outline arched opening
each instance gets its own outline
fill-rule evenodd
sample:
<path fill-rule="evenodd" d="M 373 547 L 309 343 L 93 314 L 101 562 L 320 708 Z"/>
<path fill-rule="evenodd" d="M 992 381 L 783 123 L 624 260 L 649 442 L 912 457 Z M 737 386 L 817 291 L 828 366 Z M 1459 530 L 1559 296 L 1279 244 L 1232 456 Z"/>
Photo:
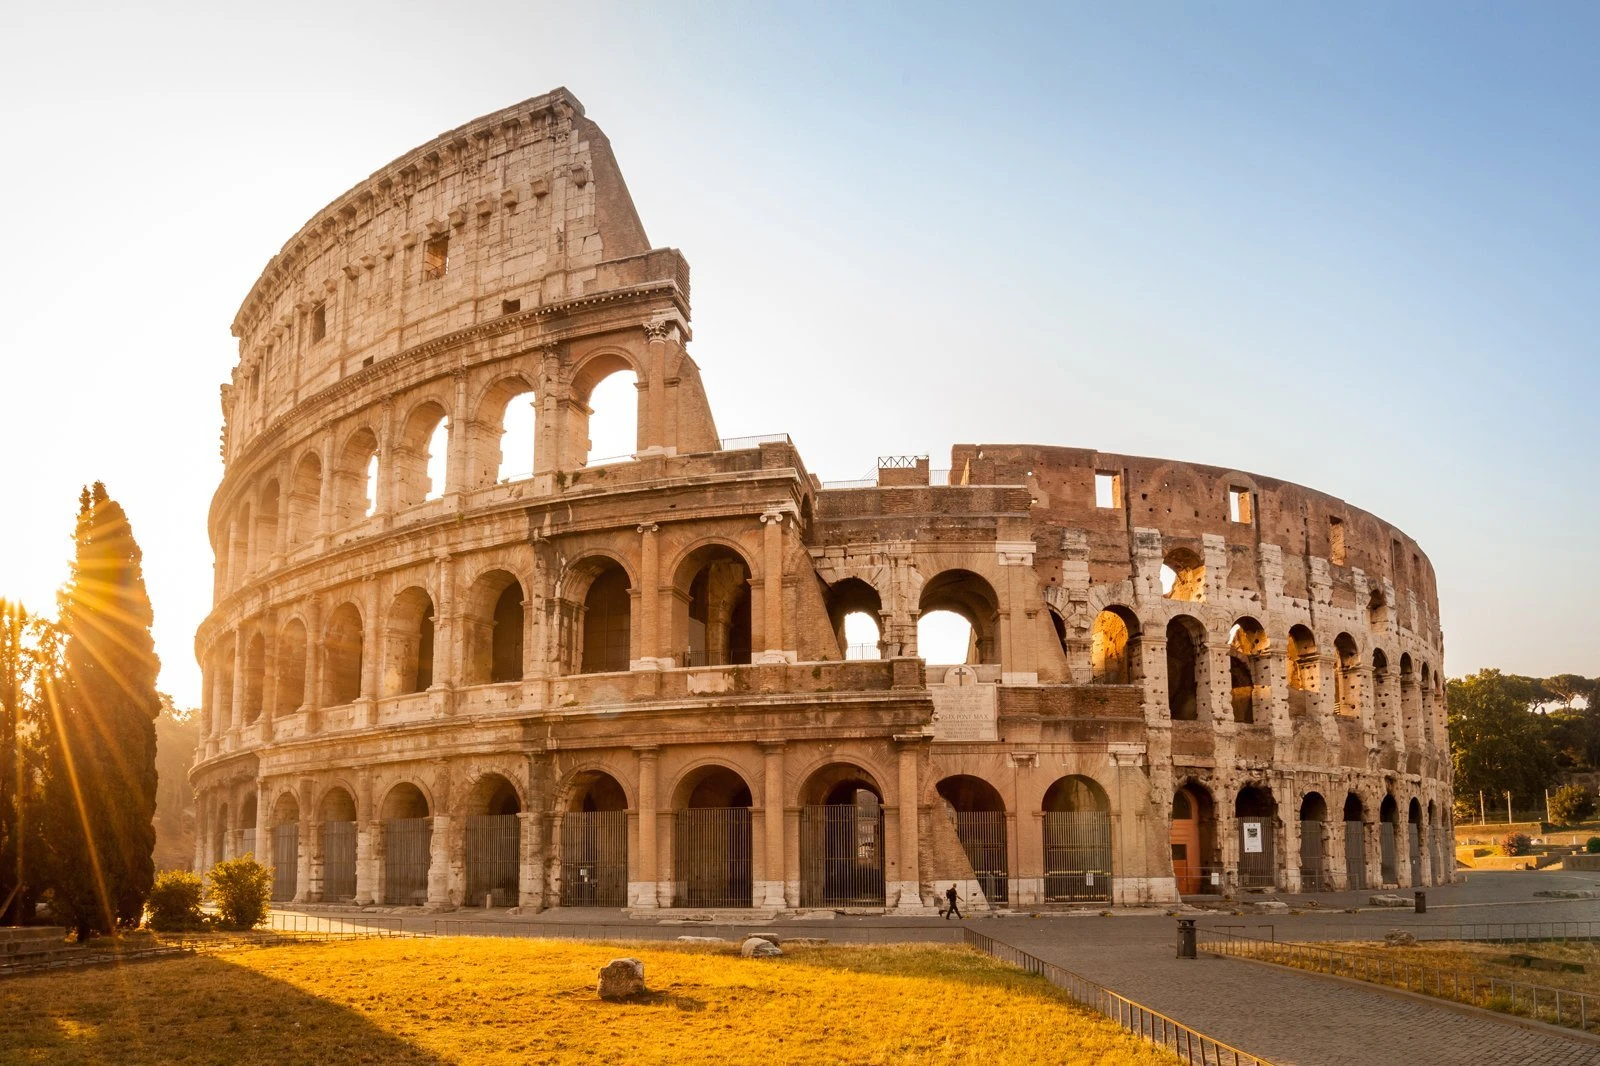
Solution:
<path fill-rule="evenodd" d="M 969 896 L 975 891 L 981 892 L 991 906 L 1008 903 L 1009 879 L 1008 835 L 1004 803 L 998 791 L 986 781 L 970 775 L 956 775 L 939 780 L 936 789 L 944 804 L 945 824 L 953 826 L 966 860 L 966 867 L 959 870 L 969 884 L 962 895 Z"/>
<path fill-rule="evenodd" d="M 1084 776 L 1066 776 L 1055 781 L 1046 792 L 1042 802 L 1045 870 L 1044 894 L 1047 902 L 1111 901 L 1112 868 L 1111 824 L 1108 797 L 1099 784 Z"/>
<path fill-rule="evenodd" d="M 369 429 L 362 428 L 351 437 L 340 451 L 335 476 L 335 518 L 337 527 L 342 528 L 357 524 L 374 512 L 377 499 L 378 459 L 378 447 L 376 435 Z"/>
<path fill-rule="evenodd" d="M 718 765 L 699 768 L 679 785 L 675 819 L 673 861 L 674 879 L 673 906 L 678 907 L 709 907 L 744 908 L 752 906 L 751 790 L 735 771 Z"/>
<path fill-rule="evenodd" d="M 318 532 L 322 476 L 322 463 L 316 452 L 307 452 L 295 467 L 288 504 L 287 527 L 287 541 L 290 546 L 297 546 L 307 543 Z"/>
<path fill-rule="evenodd" d="M 537 399 L 531 383 L 520 375 L 498 381 L 484 395 L 477 408 L 478 444 L 470 483 L 476 488 L 531 478 L 536 468 Z"/>
<path fill-rule="evenodd" d="M 1257 689 L 1265 687 L 1265 659 L 1268 647 L 1268 639 L 1263 627 L 1254 618 L 1244 617 L 1236 621 L 1230 632 L 1230 679 L 1232 712 L 1235 723 L 1254 723 Z"/>
<path fill-rule="evenodd" d="M 1112 605 L 1097 614 L 1091 632 L 1091 682 L 1101 684 L 1132 684 L 1138 678 L 1137 661 L 1137 643 L 1140 632 L 1138 620 L 1131 610 L 1120 605 Z"/>
<path fill-rule="evenodd" d="M 523 680 L 525 610 L 523 606 L 524 591 L 517 578 L 506 570 L 492 570 L 477 578 L 468 592 L 463 620 L 466 649 L 466 684 L 503 683 Z"/>
<path fill-rule="evenodd" d="M 388 905 L 419 905 L 427 903 L 431 848 L 432 825 L 427 799 L 414 784 L 402 783 L 392 787 L 381 806 L 383 834 L 382 872 L 383 876 L 382 901 Z"/>
<path fill-rule="evenodd" d="M 1236 798 L 1235 809 L 1240 841 L 1239 880 L 1241 887 L 1275 887 L 1275 827 L 1276 803 L 1269 788 L 1251 785 L 1241 789 Z"/>
<path fill-rule="evenodd" d="M 450 422 L 443 405 L 430 401 L 419 406 L 408 415 L 391 455 L 394 499 L 396 508 L 404 508 L 441 498 L 446 488 L 450 431 Z"/>
<path fill-rule="evenodd" d="M 1205 567 L 1202 558 L 1191 549 L 1175 547 L 1166 552 L 1160 574 L 1163 597 L 1183 601 L 1200 601 L 1204 599 Z"/>
<path fill-rule="evenodd" d="M 1382 628 L 1387 618 L 1387 604 L 1381 588 L 1376 586 L 1371 589 L 1368 599 L 1367 610 L 1369 627 L 1373 629 Z"/>
<path fill-rule="evenodd" d="M 475 783 L 466 800 L 466 904 L 471 906 L 515 907 L 520 899 L 521 839 L 520 826 L 521 801 L 515 788 L 507 778 L 498 774 L 486 774 Z"/>
<path fill-rule="evenodd" d="M 872 776 L 857 766 L 840 763 L 823 767 L 810 776 L 801 790 L 801 905 L 805 907 L 876 907 L 885 904 L 882 792 Z"/>
<path fill-rule="evenodd" d="M 279 798 L 273 810 L 271 827 L 273 871 L 272 901 L 290 901 L 296 897 L 298 886 L 299 833 L 299 806 L 293 795 L 285 794 Z"/>
<path fill-rule="evenodd" d="M 593 564 L 593 574 L 582 602 L 582 635 L 580 672 L 587 673 L 626 671 L 630 667 L 632 597 L 627 573 L 621 566 L 609 560 L 596 560 Z"/>
<path fill-rule="evenodd" d="M 1364 810 L 1359 796 L 1352 792 L 1347 794 L 1343 813 L 1345 840 L 1345 854 L 1347 887 L 1352 890 L 1363 890 L 1367 889 L 1366 868 Z"/>
<path fill-rule="evenodd" d="M 335 609 L 329 617 L 324 646 L 324 684 L 321 702 L 323 706 L 334 706 L 351 703 L 360 697 L 364 650 L 362 618 L 356 606 L 347 602 Z"/>
<path fill-rule="evenodd" d="M 1170 848 L 1174 877 L 1179 895 L 1221 894 L 1221 871 L 1216 859 L 1216 824 L 1215 807 L 1211 794 L 1205 787 L 1190 781 L 1174 791 L 1171 812 Z"/>
<path fill-rule="evenodd" d="M 831 624 L 842 659 L 873 660 L 882 658 L 881 599 L 877 589 L 867 582 L 858 578 L 846 578 L 826 588 L 825 600 Z"/>
<path fill-rule="evenodd" d="M 1399 815 L 1399 810 L 1397 802 L 1392 794 L 1386 794 L 1380 806 L 1379 818 L 1380 822 L 1380 872 L 1382 882 L 1386 885 L 1398 885 L 1397 831 Z"/>
<path fill-rule="evenodd" d="M 402 695 L 426 691 L 432 685 L 434 656 L 434 604 L 428 593 L 419 586 L 410 586 L 396 596 L 389 610 L 384 640 L 383 694 L 387 696 Z"/>
<path fill-rule="evenodd" d="M 1409 745 L 1416 745 L 1421 735 L 1419 720 L 1420 716 L 1420 698 L 1414 670 L 1413 661 L 1409 653 L 1402 653 L 1399 663 L 1400 687 L 1400 705 L 1404 737 Z"/>
<path fill-rule="evenodd" d="M 1353 637 L 1348 632 L 1341 632 L 1335 639 L 1335 650 L 1338 661 L 1336 677 L 1336 709 L 1338 714 L 1353 717 L 1360 716 L 1360 691 L 1358 670 L 1359 662 L 1358 648 Z"/>
<path fill-rule="evenodd" d="M 252 557 L 250 563 L 250 570 L 259 570 L 268 566 L 277 548 L 277 536 L 280 513 L 279 505 L 280 487 L 278 480 L 274 479 L 268 482 L 261 491 L 255 511 L 255 522 L 251 540 Z"/>
<path fill-rule="evenodd" d="M 998 621 L 999 615 L 998 597 L 986 579 L 970 571 L 957 569 L 940 572 L 924 584 L 919 602 L 918 651 L 925 662 L 946 665 L 999 663 Z M 959 625 L 939 616 L 946 613 L 953 614 L 969 626 L 966 648 L 959 651 L 956 645 L 962 631 Z"/>
<path fill-rule="evenodd" d="M 259 719 L 264 708 L 265 666 L 265 640 L 263 635 L 257 631 L 247 642 L 244 666 L 243 717 L 246 724 L 253 724 Z"/>
<path fill-rule="evenodd" d="M 583 467 L 631 460 L 638 447 L 638 417 L 640 398 L 636 375 L 631 368 L 618 367 L 596 381 L 581 404 L 574 404 L 567 416 L 577 422 L 582 435 L 574 438 L 583 447 L 574 451 L 574 456 L 584 456 Z M 580 382 L 574 382 L 574 395 L 579 394 Z"/>
<path fill-rule="evenodd" d="M 239 820 L 239 831 L 241 846 L 236 856 L 254 856 L 257 850 L 257 843 L 256 839 L 258 819 L 258 804 L 256 794 L 252 792 L 246 796 L 240 807 Z"/>
<path fill-rule="evenodd" d="M 276 718 L 296 713 L 306 700 L 306 666 L 307 636 L 304 624 L 298 619 L 291 619 L 280 631 L 277 640 L 277 675 L 272 716 Z"/>
<path fill-rule="evenodd" d="M 1314 636 L 1308 627 L 1296 624 L 1290 628 L 1288 636 L 1287 658 L 1288 688 L 1294 691 L 1319 692 L 1321 687 L 1319 651 Z"/>
<path fill-rule="evenodd" d="M 750 570 L 744 559 L 732 549 L 718 545 L 709 545 L 694 552 L 678 567 L 674 605 L 674 635 L 682 666 L 714 666 L 750 663 L 752 646 Z"/>
<path fill-rule="evenodd" d="M 1318 793 L 1309 791 L 1303 798 L 1300 808 L 1300 871 L 1302 891 L 1323 891 L 1331 887 L 1328 881 L 1325 854 L 1326 849 L 1324 827 L 1327 816 L 1326 800 Z"/>
<path fill-rule="evenodd" d="M 349 792 L 340 787 L 333 787 L 325 794 L 319 808 L 322 842 L 322 876 L 321 899 L 328 902 L 346 901 L 354 898 L 356 892 L 357 812 L 354 800 Z"/>
<path fill-rule="evenodd" d="M 1392 713 L 1387 686 L 1388 674 L 1387 658 L 1383 650 L 1375 648 L 1372 655 L 1372 690 L 1374 694 L 1374 714 L 1376 721 L 1385 732 L 1381 738 L 1386 741 L 1390 739 L 1390 735 L 1387 731 L 1392 728 Z"/>
<path fill-rule="evenodd" d="M 1166 658 L 1169 712 L 1173 720 L 1197 720 L 1199 715 L 1199 672 L 1203 657 L 1205 630 L 1199 622 L 1191 617 L 1181 615 L 1169 620 L 1166 629 Z"/>
<path fill-rule="evenodd" d="M 1414 886 L 1424 885 L 1423 836 L 1422 808 L 1418 799 L 1412 798 L 1408 806 L 1408 845 L 1410 869 L 1410 884 Z"/>
<path fill-rule="evenodd" d="M 568 808 L 561 816 L 560 896 L 562 905 L 572 907 L 624 907 L 628 902 L 627 800 L 621 785 L 610 774 L 593 770 L 581 775 L 575 782 Z M 648 871 L 645 878 L 653 880 L 655 871 Z"/>

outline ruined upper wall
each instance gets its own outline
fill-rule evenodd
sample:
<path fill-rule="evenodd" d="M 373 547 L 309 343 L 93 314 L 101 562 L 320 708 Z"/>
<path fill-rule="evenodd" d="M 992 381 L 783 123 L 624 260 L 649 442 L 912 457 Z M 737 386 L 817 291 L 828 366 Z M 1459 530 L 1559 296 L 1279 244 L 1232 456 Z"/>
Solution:
<path fill-rule="evenodd" d="M 1040 445 L 959 445 L 952 447 L 952 481 L 1007 482 L 1027 483 L 1033 491 L 1036 528 L 1085 530 L 1089 533 L 1090 577 L 1094 583 L 1112 583 L 1130 575 L 1135 529 L 1159 530 L 1165 554 L 1187 551 L 1204 559 L 1205 537 L 1226 541 L 1230 587 L 1260 591 L 1266 544 L 1282 549 L 1283 594 L 1298 599 L 1310 599 L 1313 585 L 1326 579 L 1334 605 L 1366 608 L 1366 599 L 1356 603 L 1360 588 L 1381 590 L 1387 581 L 1397 607 L 1413 597 L 1428 621 L 1417 628 L 1437 638 L 1438 599 L 1433 565 L 1413 539 L 1391 524 L 1336 497 L 1289 482 L 1235 470 L 1171 460 Z M 1040 568 L 1052 565 L 1062 552 L 1060 537 L 1036 536 Z M 1117 478 L 1116 507 L 1097 506 L 1096 474 Z M 1242 490 L 1248 494 L 1248 521 L 1236 521 L 1229 494 Z"/>
<path fill-rule="evenodd" d="M 273 418 L 366 365 L 487 320 L 645 281 L 673 265 L 650 252 L 650 246 L 607 139 L 569 92 L 561 88 L 453 129 L 389 163 L 319 212 L 272 258 L 241 307 L 231 327 L 240 344 L 240 360 L 223 395 L 229 455 Z"/>

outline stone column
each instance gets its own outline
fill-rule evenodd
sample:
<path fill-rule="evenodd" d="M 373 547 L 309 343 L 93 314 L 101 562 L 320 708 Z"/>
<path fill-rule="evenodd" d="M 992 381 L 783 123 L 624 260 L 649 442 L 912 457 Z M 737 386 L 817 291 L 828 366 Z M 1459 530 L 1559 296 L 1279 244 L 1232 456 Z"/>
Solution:
<path fill-rule="evenodd" d="M 456 564 L 449 553 L 439 555 L 436 561 L 436 598 L 434 620 L 432 678 L 429 690 L 441 693 L 443 702 L 438 709 L 447 715 L 454 712 L 453 702 L 449 697 L 460 679 L 454 668 L 455 658 L 453 652 L 457 644 L 458 620 L 459 611 L 455 585 Z"/>
<path fill-rule="evenodd" d="M 783 630 L 783 565 L 784 513 L 770 510 L 759 518 L 764 525 L 762 566 L 763 570 L 762 590 L 764 651 L 758 661 L 780 663 L 788 661 Z"/>
<path fill-rule="evenodd" d="M 895 910 L 918 913 L 925 909 L 921 895 L 919 855 L 919 801 L 918 760 L 923 741 L 921 736 L 896 737 L 898 749 L 898 845 L 899 883 L 888 887 L 896 899 Z"/>
<path fill-rule="evenodd" d="M 761 906 L 780 908 L 786 907 L 784 888 L 784 813 L 785 745 L 781 740 L 762 743 L 764 755 L 763 820 L 765 835 L 765 881 L 758 889 L 762 898 Z"/>
<path fill-rule="evenodd" d="M 238 736 L 242 728 L 244 694 L 247 687 L 245 680 L 245 644 L 242 631 L 234 631 L 233 680 L 231 696 L 229 733 L 234 743 L 238 744 Z"/>
<path fill-rule="evenodd" d="M 292 496 L 292 478 L 293 472 L 286 460 L 280 464 L 278 514 L 274 532 L 271 565 L 277 567 L 282 565 L 287 550 L 287 534 Z"/>
<path fill-rule="evenodd" d="M 1400 888 L 1408 888 L 1412 886 L 1410 851 L 1411 825 L 1406 809 L 1402 808 L 1396 813 L 1395 831 L 1396 879 Z"/>
<path fill-rule="evenodd" d="M 638 822 L 638 854 L 628 887 L 629 907 L 653 909 L 661 905 L 658 863 L 657 818 L 658 761 L 659 749 L 655 747 L 635 748 L 637 767 Z"/>
<path fill-rule="evenodd" d="M 271 834 L 271 811 L 272 801 L 269 791 L 269 781 L 265 778 L 258 778 L 256 782 L 257 809 L 256 814 L 254 854 L 257 862 L 271 870 L 274 865 L 274 861 Z"/>
<path fill-rule="evenodd" d="M 321 468 L 318 486 L 317 519 L 314 535 L 318 551 L 324 550 L 327 536 L 331 533 L 334 524 L 333 505 L 335 493 L 335 472 L 333 466 L 333 435 L 329 433 L 324 436 L 321 452 Z"/>
<path fill-rule="evenodd" d="M 658 538 L 659 524 L 651 522 L 635 526 L 641 537 L 640 545 L 638 630 L 636 642 L 637 658 L 630 663 L 630 669 L 643 670 L 670 668 L 672 662 L 664 657 L 660 632 L 660 615 Z"/>
<path fill-rule="evenodd" d="M 542 812 L 524 811 L 518 813 L 519 837 L 519 884 L 518 907 L 532 911 L 540 910 L 543 900 L 543 865 L 539 845 L 539 821 L 543 816 Z"/>
<path fill-rule="evenodd" d="M 362 771 L 358 776 L 357 795 L 356 887 L 354 901 L 358 905 L 372 905 L 380 896 L 380 890 L 378 844 L 381 825 L 374 803 L 370 771 Z"/>
<path fill-rule="evenodd" d="M 306 638 L 304 690 L 302 696 L 302 703 L 306 710 L 305 730 L 309 733 L 316 732 L 319 725 L 317 713 L 320 707 L 323 658 L 323 641 L 321 635 L 321 602 L 317 597 L 311 597 L 305 603 Z"/>
<path fill-rule="evenodd" d="M 374 517 L 387 516 L 394 510 L 395 498 L 399 486 L 393 464 L 395 456 L 393 401 L 385 400 L 382 406 L 378 446 L 378 475 L 374 502 Z M 365 471 L 359 471 L 357 476 L 365 481 Z"/>
<path fill-rule="evenodd" d="M 673 454 L 676 441 L 668 441 L 666 433 L 666 406 L 665 383 L 668 355 L 667 339 L 670 326 L 664 322 L 651 322 L 644 326 L 646 345 L 645 371 L 638 385 L 646 393 L 641 399 L 637 443 L 640 454 Z"/>
<path fill-rule="evenodd" d="M 452 868 L 451 857 L 453 840 L 452 835 L 456 828 L 452 816 L 435 813 L 431 820 L 431 828 L 427 902 L 430 907 L 445 907 L 452 903 L 451 880 Z"/>
<path fill-rule="evenodd" d="M 280 682 L 278 676 L 279 634 L 275 615 L 268 615 L 262 624 L 265 630 L 262 691 L 260 713 L 260 739 L 263 744 L 271 741 L 275 727 L 274 717 L 278 703 Z"/>

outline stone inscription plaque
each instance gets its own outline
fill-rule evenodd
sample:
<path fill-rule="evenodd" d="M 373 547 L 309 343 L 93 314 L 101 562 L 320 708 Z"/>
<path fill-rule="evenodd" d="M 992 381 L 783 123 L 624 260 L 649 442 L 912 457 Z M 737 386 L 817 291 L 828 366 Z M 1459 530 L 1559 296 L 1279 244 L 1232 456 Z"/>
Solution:
<path fill-rule="evenodd" d="M 939 741 L 993 741 L 998 739 L 996 719 L 996 684 L 978 684 L 975 671 L 968 667 L 958 666 L 948 670 L 943 684 L 929 686 L 934 708 L 934 740 Z"/>

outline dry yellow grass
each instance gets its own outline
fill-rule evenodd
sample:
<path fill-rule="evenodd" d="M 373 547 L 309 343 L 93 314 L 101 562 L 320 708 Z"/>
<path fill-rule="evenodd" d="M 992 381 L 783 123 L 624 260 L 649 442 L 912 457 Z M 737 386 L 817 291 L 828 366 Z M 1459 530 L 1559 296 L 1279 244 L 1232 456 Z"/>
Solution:
<path fill-rule="evenodd" d="M 660 945 L 623 947 L 558 941 L 438 939 L 285 946 L 0 981 L 0 1062 L 137 1066 L 172 1063 L 307 1064 L 556 1064 L 601 1062 L 673 1064 L 982 1063 L 989 1066 L 1065 1063 L 1104 1066 L 1168 1066 L 1176 1060 L 1070 1003 L 1047 983 L 968 949 L 927 946 L 795 949 L 782 960 L 744 960 L 731 953 Z M 654 997 L 647 1003 L 612 1004 L 599 1001 L 593 991 L 599 967 L 622 954 L 642 958 Z"/>
<path fill-rule="evenodd" d="M 1600 995 L 1600 943 L 1564 943 L 1492 944 L 1459 942 L 1420 943 L 1410 947 L 1392 947 L 1367 943 L 1338 943 L 1325 946 L 1402 966 L 1422 967 L 1502 978 L 1528 984 Z M 1585 973 L 1556 972 L 1511 965 L 1507 959 L 1513 953 L 1583 965 Z"/>

